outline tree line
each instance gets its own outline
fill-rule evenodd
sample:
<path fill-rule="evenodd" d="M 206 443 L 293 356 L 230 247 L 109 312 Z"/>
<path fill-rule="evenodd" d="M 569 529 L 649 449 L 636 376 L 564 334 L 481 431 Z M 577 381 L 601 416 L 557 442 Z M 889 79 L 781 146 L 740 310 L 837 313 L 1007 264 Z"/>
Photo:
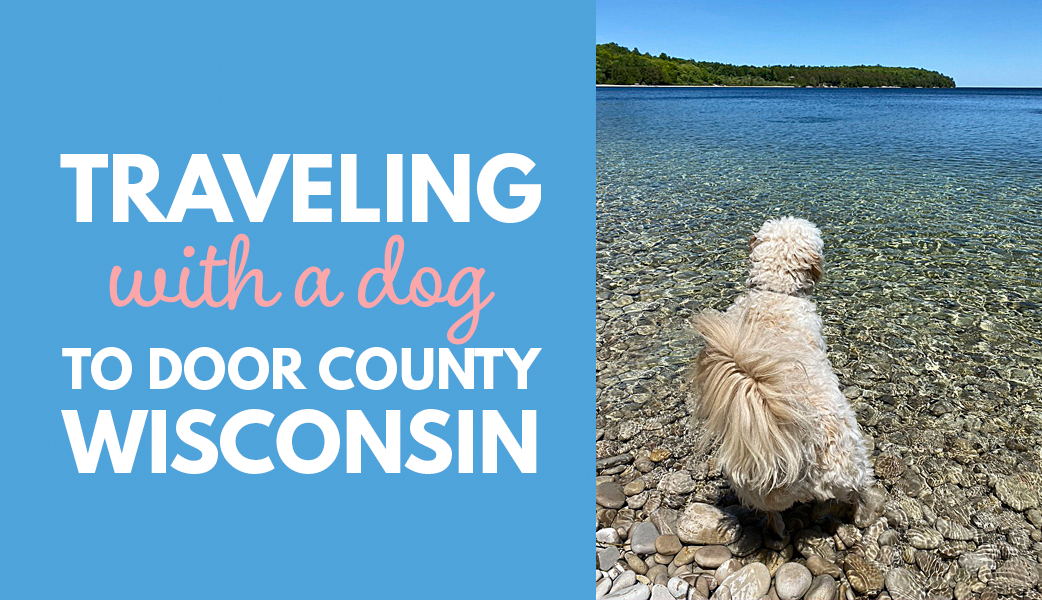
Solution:
<path fill-rule="evenodd" d="M 610 43 L 596 45 L 596 84 L 635 85 L 721 85 L 738 86 L 891 87 L 912 87 L 952 88 L 956 85 L 953 79 L 938 72 L 918 68 L 871 66 L 766 66 L 762 67 L 697 61 L 672 57 L 663 53 L 656 56 Z"/>

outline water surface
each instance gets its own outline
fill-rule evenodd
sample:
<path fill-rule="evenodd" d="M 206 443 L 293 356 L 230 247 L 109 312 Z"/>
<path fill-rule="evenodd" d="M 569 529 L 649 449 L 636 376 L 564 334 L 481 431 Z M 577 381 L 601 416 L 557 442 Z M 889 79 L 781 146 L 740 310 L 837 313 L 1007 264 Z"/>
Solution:
<path fill-rule="evenodd" d="M 1042 554 L 1042 545 L 1025 537 L 1038 528 L 995 499 L 996 477 L 1012 476 L 1036 498 L 1042 454 L 1042 404 L 1038 391 L 1042 353 L 1042 89 L 621 89 L 597 90 L 597 266 L 598 458 L 663 448 L 672 452 L 646 479 L 689 466 L 694 438 L 687 426 L 683 373 L 700 347 L 684 324 L 704 308 L 726 308 L 744 288 L 748 236 L 767 218 L 784 215 L 804 216 L 820 226 L 826 243 L 826 274 L 816 293 L 834 366 L 883 467 L 876 469 L 892 495 L 917 498 L 961 523 L 971 523 L 967 508 L 1007 516 L 1007 532 L 990 532 L 1026 554 Z M 708 502 L 727 491 L 721 481 L 710 479 L 693 494 Z"/>

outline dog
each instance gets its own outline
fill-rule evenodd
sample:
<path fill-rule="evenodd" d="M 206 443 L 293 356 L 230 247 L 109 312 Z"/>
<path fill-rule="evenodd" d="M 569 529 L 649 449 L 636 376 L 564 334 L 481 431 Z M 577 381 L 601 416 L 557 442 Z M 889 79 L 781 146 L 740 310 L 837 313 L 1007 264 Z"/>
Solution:
<path fill-rule="evenodd" d="M 824 273 L 823 242 L 818 228 L 806 220 L 787 217 L 766 221 L 749 242 L 749 292 L 739 298 L 724 312 L 707 310 L 695 319 L 694 328 L 706 341 L 691 374 L 696 396 L 695 417 L 705 425 L 707 443 L 720 443 L 716 455 L 718 465 L 743 504 L 766 513 L 768 530 L 783 538 L 785 531 L 780 513 L 797 502 L 835 500 L 856 505 L 863 490 L 874 482 L 864 438 L 828 359 L 821 320 L 809 295 Z"/>

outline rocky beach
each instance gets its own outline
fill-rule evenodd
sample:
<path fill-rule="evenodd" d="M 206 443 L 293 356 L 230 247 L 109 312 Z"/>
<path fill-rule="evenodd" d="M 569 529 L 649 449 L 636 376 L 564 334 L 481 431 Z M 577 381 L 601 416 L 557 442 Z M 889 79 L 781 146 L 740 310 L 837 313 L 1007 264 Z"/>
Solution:
<path fill-rule="evenodd" d="M 942 136 L 914 106 L 883 105 L 865 90 L 865 106 L 759 105 L 767 91 L 751 91 L 723 102 L 711 96 L 617 96 L 630 91 L 598 91 L 596 525 L 596 597 L 633 600 L 886 599 L 892 600 L 1041 598 L 1042 566 L 1042 403 L 1037 389 L 1042 348 L 1042 221 L 1039 216 L 1042 182 L 1021 147 L 1008 140 L 974 150 L 951 136 L 1002 135 L 1013 121 L 971 126 L 972 110 Z M 808 218 L 820 226 L 826 243 L 825 277 L 815 294 L 834 370 L 868 440 L 877 481 L 858 510 L 835 503 L 799 504 L 784 513 L 786 537 L 765 536 L 763 515 L 741 506 L 716 467 L 712 448 L 702 449 L 700 427 L 690 419 L 691 390 L 683 377 L 701 347 L 687 322 L 702 309 L 724 309 L 745 289 L 745 250 L 749 236 L 765 218 L 789 214 Z M 908 128 L 903 137 L 883 148 L 896 123 Z M 1004 119 L 1021 120 L 1029 113 L 1004 105 Z"/>

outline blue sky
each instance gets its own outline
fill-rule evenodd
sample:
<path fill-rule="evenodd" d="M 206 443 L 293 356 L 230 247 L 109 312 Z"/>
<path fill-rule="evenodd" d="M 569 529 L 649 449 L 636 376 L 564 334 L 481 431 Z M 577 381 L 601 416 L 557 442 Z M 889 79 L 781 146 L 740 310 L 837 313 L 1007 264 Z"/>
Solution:
<path fill-rule="evenodd" d="M 958 86 L 1021 86 L 1042 87 L 1042 0 L 928 2 L 914 0 L 903 2 L 794 1 L 696 0 L 597 0 L 597 43 L 614 42 L 646 52 L 717 62 L 759 65 L 779 64 L 822 65 L 879 64 L 890 66 L 913 66 L 936 70 L 954 78 Z"/>

